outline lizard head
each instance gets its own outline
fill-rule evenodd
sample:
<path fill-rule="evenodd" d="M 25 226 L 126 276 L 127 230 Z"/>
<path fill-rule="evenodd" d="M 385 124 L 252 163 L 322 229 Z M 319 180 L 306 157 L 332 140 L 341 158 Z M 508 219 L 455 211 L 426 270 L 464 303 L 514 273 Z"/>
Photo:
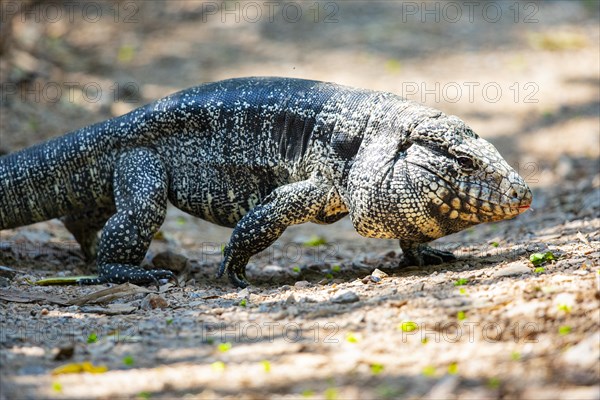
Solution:
<path fill-rule="evenodd" d="M 358 182 L 350 192 L 351 198 L 350 216 L 359 234 L 370 237 L 410 239 L 414 241 L 426 242 L 464 229 L 480 223 L 510 219 L 527 210 L 532 200 L 532 193 L 527 185 L 514 169 L 509 166 L 492 144 L 481 138 L 457 117 L 439 114 L 433 117 L 425 118 L 401 135 L 389 132 L 365 144 L 357 156 L 357 163 L 351 168 L 349 183 Z M 364 179 L 367 169 L 371 169 L 369 179 Z"/>

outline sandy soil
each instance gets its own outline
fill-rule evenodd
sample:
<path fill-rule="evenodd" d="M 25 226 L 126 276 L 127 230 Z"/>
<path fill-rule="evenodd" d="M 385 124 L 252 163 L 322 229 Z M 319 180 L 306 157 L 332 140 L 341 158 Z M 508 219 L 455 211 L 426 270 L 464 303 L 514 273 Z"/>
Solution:
<path fill-rule="evenodd" d="M 214 277 L 230 231 L 193 218 L 172 208 L 146 262 L 181 267 L 182 287 L 131 288 L 100 303 L 75 301 L 108 287 L 33 286 L 29 283 L 40 278 L 94 273 L 84 262 L 73 239 L 57 220 L 0 232 L 0 264 L 18 270 L 16 275 L 0 271 L 0 398 L 274 398 L 533 398 L 599 399 L 600 353 L 600 80 L 598 3 L 594 1 L 445 3 L 399 2 L 275 2 L 258 16 L 254 3 L 169 1 L 75 4 L 71 9 L 37 6 L 25 13 L 28 2 L 2 3 L 0 152 L 9 152 L 125 112 L 181 88 L 234 76 L 277 75 L 317 79 L 398 93 L 459 116 L 493 144 L 526 179 L 534 191 L 533 210 L 511 221 L 482 225 L 437 241 L 434 245 L 457 252 L 457 262 L 428 268 L 396 268 L 401 254 L 396 242 L 358 237 L 347 219 L 330 226 L 304 225 L 290 228 L 273 247 L 254 257 L 247 270 L 252 287 L 242 290 Z M 101 373 L 52 374 L 57 367 L 88 361 L 107 370 Z M 535 267 L 529 260 L 532 253 L 552 253 L 556 259 Z"/>

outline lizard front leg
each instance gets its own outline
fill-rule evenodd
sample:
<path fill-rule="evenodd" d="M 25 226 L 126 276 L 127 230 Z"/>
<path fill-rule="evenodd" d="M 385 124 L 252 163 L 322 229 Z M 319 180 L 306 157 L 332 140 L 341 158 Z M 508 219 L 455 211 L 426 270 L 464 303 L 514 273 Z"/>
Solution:
<path fill-rule="evenodd" d="M 168 181 L 165 167 L 156 153 L 149 149 L 139 148 L 126 151 L 118 157 L 113 178 L 113 187 L 116 211 L 110 218 L 103 229 L 98 250 L 98 278 L 78 280 L 80 284 L 119 283 L 129 282 L 139 284 L 154 283 L 158 285 L 158 278 L 174 278 L 173 272 L 165 270 L 145 270 L 139 267 L 148 249 L 152 238 L 162 224 L 166 214 Z"/>
<path fill-rule="evenodd" d="M 231 282 L 238 287 L 244 287 L 248 285 L 245 275 L 246 264 L 251 256 L 263 250 L 272 244 L 284 231 L 290 225 L 299 224 L 313 220 L 326 205 L 327 197 L 330 187 L 326 185 L 319 184 L 310 180 L 306 180 L 282 186 L 276 189 L 266 197 L 264 201 L 254 208 L 239 221 L 235 228 L 228 244 L 224 250 L 224 258 L 221 264 L 217 277 L 221 277 L 226 271 Z"/>

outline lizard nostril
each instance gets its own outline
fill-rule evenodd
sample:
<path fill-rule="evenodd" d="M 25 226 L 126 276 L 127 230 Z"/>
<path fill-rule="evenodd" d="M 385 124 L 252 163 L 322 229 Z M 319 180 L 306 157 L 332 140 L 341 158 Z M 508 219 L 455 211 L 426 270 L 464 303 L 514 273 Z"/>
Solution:
<path fill-rule="evenodd" d="M 519 195 L 518 196 L 518 192 L 517 190 L 513 188 L 509 193 L 509 196 L 513 198 L 514 199 L 518 199 Z"/>

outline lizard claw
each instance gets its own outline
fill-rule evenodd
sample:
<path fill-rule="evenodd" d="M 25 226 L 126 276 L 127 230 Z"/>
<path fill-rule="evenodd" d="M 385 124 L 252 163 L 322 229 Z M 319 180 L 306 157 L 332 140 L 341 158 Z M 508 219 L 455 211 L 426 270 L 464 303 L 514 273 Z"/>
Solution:
<path fill-rule="evenodd" d="M 238 287 L 243 288 L 247 287 L 249 284 L 246 279 L 245 272 L 245 264 L 241 267 L 234 267 L 230 265 L 225 265 L 225 262 L 222 263 L 217 274 L 217 278 L 221 278 L 226 270 L 228 275 L 229 281 L 234 285 Z"/>
<path fill-rule="evenodd" d="M 238 258 L 233 258 L 231 255 L 231 250 L 228 248 L 226 248 L 224 254 L 224 258 L 217 273 L 216 277 L 221 278 L 226 271 L 230 282 L 237 287 L 244 288 L 248 286 L 249 284 L 245 275 L 246 264 L 247 262 L 247 257 L 243 262 Z"/>
<path fill-rule="evenodd" d="M 429 246 L 424 245 L 420 245 L 409 249 L 403 249 L 404 256 L 399 266 L 409 266 L 414 265 L 419 266 L 436 265 L 456 260 L 457 258 L 453 253 L 446 251 L 435 249 Z"/>
<path fill-rule="evenodd" d="M 245 274 L 242 272 L 237 272 L 232 269 L 229 269 L 228 273 L 228 277 L 231 283 L 240 288 L 244 288 L 248 286 L 249 284 L 246 279 Z"/>

